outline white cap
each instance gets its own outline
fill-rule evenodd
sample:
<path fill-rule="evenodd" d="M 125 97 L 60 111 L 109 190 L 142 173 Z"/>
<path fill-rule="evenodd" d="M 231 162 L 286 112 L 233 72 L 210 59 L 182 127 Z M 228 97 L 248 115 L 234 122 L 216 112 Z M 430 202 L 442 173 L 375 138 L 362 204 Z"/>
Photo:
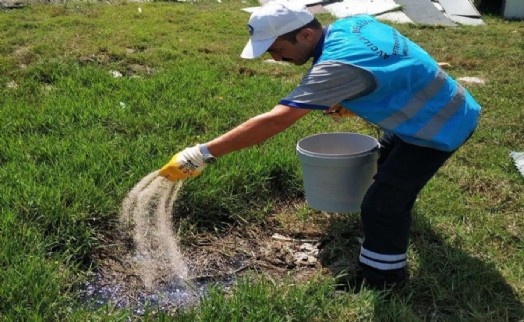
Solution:
<path fill-rule="evenodd" d="M 255 58 L 266 52 L 269 47 L 273 44 L 277 37 L 300 28 L 312 21 L 314 18 L 313 14 L 302 4 L 293 3 L 289 1 L 276 0 L 268 2 L 251 14 L 248 24 L 250 38 L 241 55 L 242 58 Z"/>

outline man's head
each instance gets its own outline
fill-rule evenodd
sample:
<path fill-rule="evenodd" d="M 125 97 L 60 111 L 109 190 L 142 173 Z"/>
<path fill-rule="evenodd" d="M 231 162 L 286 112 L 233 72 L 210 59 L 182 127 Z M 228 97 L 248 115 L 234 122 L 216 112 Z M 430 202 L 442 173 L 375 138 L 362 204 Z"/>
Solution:
<path fill-rule="evenodd" d="M 289 1 L 270 1 L 253 13 L 250 18 L 248 25 L 251 36 L 241 55 L 242 58 L 255 58 L 267 52 L 269 52 L 275 60 L 282 60 L 291 62 L 297 65 L 302 65 L 310 58 L 321 34 L 322 26 L 304 6 L 290 2 Z"/>

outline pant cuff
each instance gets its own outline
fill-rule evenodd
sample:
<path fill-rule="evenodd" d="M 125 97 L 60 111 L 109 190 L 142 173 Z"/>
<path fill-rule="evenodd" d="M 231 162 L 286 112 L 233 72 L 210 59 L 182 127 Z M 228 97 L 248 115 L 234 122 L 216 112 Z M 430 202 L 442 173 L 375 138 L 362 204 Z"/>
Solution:
<path fill-rule="evenodd" d="M 361 250 L 359 258 L 360 263 L 364 264 L 377 269 L 382 270 L 391 270 L 398 269 L 406 267 L 407 263 L 407 253 L 399 254 L 383 254 L 371 251 L 361 247 Z"/>

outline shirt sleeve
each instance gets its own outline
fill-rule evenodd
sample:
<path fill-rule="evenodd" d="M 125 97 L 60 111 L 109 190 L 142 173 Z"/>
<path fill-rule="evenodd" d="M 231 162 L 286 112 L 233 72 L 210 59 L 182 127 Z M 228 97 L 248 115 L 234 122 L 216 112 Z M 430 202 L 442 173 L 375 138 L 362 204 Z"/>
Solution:
<path fill-rule="evenodd" d="M 327 61 L 315 65 L 305 74 L 300 84 L 289 94 L 278 103 L 284 105 L 293 107 L 324 110 L 344 100 L 354 99 L 367 94 L 374 90 L 376 86 L 374 76 L 367 70 L 352 65 L 339 62 Z"/>

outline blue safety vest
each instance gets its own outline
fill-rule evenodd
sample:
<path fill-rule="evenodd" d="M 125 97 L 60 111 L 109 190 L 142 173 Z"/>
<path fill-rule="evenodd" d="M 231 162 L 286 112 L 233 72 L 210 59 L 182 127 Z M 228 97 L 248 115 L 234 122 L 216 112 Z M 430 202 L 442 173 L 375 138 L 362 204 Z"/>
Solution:
<path fill-rule="evenodd" d="M 322 53 L 316 62 L 335 61 L 350 64 L 367 70 L 375 76 L 376 86 L 374 91 L 362 97 L 341 102 L 342 105 L 368 121 L 381 127 L 384 131 L 394 133 L 408 143 L 448 151 L 455 150 L 469 137 L 477 125 L 480 110 L 480 106 L 464 88 L 440 69 L 437 63 L 424 50 L 392 28 L 369 16 L 357 16 L 339 20 L 331 25 L 325 37 Z"/>

